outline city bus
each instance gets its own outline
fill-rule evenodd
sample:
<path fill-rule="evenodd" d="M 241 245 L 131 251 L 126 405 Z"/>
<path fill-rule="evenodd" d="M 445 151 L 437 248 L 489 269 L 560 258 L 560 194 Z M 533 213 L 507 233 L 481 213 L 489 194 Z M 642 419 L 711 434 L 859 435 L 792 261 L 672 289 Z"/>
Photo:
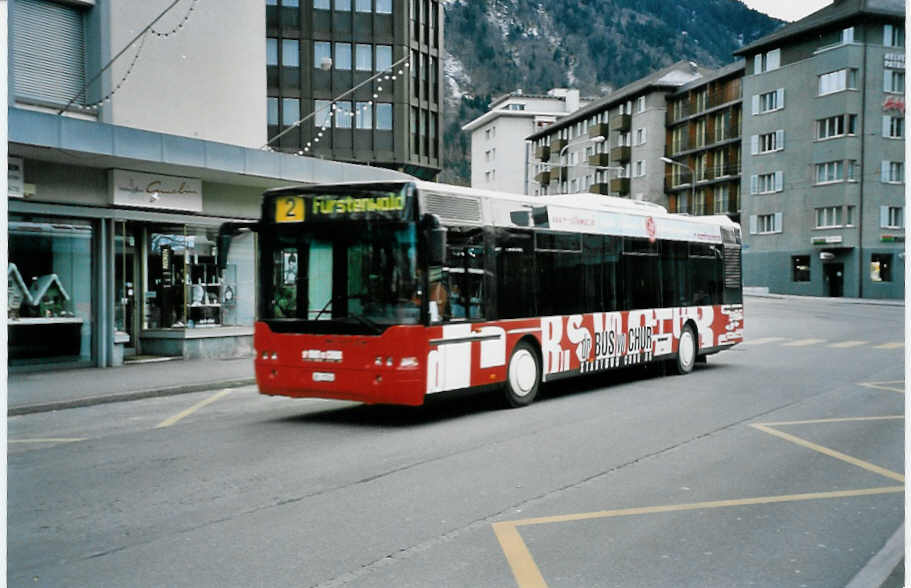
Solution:
<path fill-rule="evenodd" d="M 498 389 L 509 407 L 527 406 L 535 399 L 541 383 L 579 375 L 662 362 L 681 375 L 691 372 L 698 361 L 743 341 L 743 322 L 740 227 L 726 216 L 696 217 L 672 214 L 655 204 L 592 194 L 535 197 L 416 181 L 297 186 L 270 190 L 264 193 L 258 230 L 259 306 L 254 335 L 256 381 L 262 395 L 352 400 L 370 404 L 422 405 L 430 395 L 473 388 Z"/>

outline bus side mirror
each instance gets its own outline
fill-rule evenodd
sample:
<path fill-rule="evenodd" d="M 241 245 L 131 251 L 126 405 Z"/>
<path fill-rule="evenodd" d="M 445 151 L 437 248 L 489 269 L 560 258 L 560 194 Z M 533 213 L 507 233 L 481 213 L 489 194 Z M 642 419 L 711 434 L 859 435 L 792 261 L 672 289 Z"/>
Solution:
<path fill-rule="evenodd" d="M 259 222 L 227 222 L 222 224 L 219 228 L 217 239 L 217 257 L 216 261 L 219 272 L 227 266 L 229 251 L 233 238 L 243 230 L 249 230 L 257 232 L 259 228 Z"/>

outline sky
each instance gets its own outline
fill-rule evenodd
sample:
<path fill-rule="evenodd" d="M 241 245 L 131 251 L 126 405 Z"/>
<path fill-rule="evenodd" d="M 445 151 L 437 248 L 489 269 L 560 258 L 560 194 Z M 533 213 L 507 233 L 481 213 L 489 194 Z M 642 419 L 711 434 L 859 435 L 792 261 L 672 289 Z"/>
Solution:
<path fill-rule="evenodd" d="M 832 0 L 743 0 L 745 4 L 751 8 L 780 19 L 787 21 L 795 21 L 808 15 L 827 5 L 831 4 Z"/>

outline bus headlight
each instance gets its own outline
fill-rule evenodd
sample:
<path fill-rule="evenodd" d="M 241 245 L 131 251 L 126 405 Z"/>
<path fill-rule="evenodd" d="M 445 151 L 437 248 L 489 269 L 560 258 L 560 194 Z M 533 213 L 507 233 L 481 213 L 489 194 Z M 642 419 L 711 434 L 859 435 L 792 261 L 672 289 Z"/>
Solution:
<path fill-rule="evenodd" d="M 381 356 L 377 356 L 375 359 L 374 364 L 377 366 L 381 366 L 383 362 L 382 358 Z"/>
<path fill-rule="evenodd" d="M 271 359 L 274 360 L 278 360 L 278 354 L 275 352 L 274 351 L 271 355 Z"/>
<path fill-rule="evenodd" d="M 269 358 L 269 353 L 265 351 L 263 353 L 262 351 L 261 358 L 263 360 L 268 360 Z"/>
<path fill-rule="evenodd" d="M 393 357 L 390 356 L 386 358 L 386 365 L 387 367 L 391 367 L 394 365 L 394 361 Z"/>

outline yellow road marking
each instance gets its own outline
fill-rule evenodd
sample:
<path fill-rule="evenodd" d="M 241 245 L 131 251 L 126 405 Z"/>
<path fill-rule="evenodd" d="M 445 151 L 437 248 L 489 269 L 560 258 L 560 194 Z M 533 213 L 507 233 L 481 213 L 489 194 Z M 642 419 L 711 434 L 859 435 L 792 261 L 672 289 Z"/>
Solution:
<path fill-rule="evenodd" d="M 904 380 L 897 381 L 867 382 L 858 384 L 868 388 L 892 391 L 903 394 L 904 392 Z"/>
<path fill-rule="evenodd" d="M 857 417 L 835 418 L 792 421 L 773 422 L 761 423 L 768 427 L 777 426 L 807 424 L 828 423 L 842 422 L 859 421 L 896 420 L 900 420 L 904 419 L 904 415 L 893 415 L 889 416 Z"/>
<path fill-rule="evenodd" d="M 176 415 L 165 420 L 158 424 L 155 428 L 164 428 L 173 425 L 188 416 L 200 409 L 216 401 L 222 397 L 230 393 L 231 389 L 226 389 L 218 392 L 212 396 L 196 404 Z"/>
<path fill-rule="evenodd" d="M 858 459 L 845 454 L 805 440 L 790 434 L 782 432 L 762 424 L 751 424 L 750 426 L 759 430 L 821 453 L 886 477 L 900 482 L 904 482 L 904 476 L 892 471 Z"/>
<path fill-rule="evenodd" d="M 893 343 L 888 343 L 875 346 L 874 345 L 874 349 L 895 349 L 904 347 L 904 342 L 891 342 Z"/>
<path fill-rule="evenodd" d="M 833 348 L 848 348 L 860 346 L 868 343 L 868 341 L 854 340 L 845 341 L 838 343 L 828 345 L 828 347 Z"/>
<path fill-rule="evenodd" d="M 815 339 L 811 338 L 809 339 L 805 339 L 794 341 L 786 343 L 781 346 L 794 346 L 792 347 L 807 346 L 824 342 L 827 340 L 821 339 Z"/>
<path fill-rule="evenodd" d="M 787 338 L 781 337 L 767 337 L 753 340 L 746 339 L 743 344 L 756 345 L 761 345 L 763 344 L 788 340 Z"/>
<path fill-rule="evenodd" d="M 8 439 L 8 443 L 48 443 L 68 443 L 85 441 L 88 438 L 36 438 L 34 439 L 16 439 L 18 440 Z"/>
<path fill-rule="evenodd" d="M 519 534 L 517 527 L 535 525 L 627 516 L 757 505 L 866 496 L 904 492 L 904 486 L 890 486 L 877 488 L 761 497 L 682 504 L 621 509 L 526 519 L 493 523 L 494 530 L 514 575 L 519 588 L 546 588 L 546 584 L 525 543 Z"/>

